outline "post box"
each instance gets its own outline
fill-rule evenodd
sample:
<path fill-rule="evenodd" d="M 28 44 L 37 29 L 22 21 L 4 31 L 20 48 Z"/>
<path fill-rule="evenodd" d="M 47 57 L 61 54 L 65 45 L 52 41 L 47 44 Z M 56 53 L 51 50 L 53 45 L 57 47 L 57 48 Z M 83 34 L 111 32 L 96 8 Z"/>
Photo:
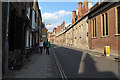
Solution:
<path fill-rule="evenodd" d="M 104 46 L 104 52 L 105 56 L 110 56 L 110 46 Z"/>

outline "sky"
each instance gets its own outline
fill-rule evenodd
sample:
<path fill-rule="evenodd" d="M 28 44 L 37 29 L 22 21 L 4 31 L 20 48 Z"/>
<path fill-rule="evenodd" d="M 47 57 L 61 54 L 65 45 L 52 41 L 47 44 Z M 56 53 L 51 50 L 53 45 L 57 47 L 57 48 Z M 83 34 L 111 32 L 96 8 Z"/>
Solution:
<path fill-rule="evenodd" d="M 39 2 L 39 7 L 41 10 L 42 17 L 42 21 L 45 22 L 46 25 L 47 23 L 46 28 L 50 31 L 48 32 L 52 32 L 54 27 L 56 27 L 60 25 L 64 20 L 66 25 L 64 26 L 68 26 L 67 25 L 72 23 L 72 11 L 77 9 L 78 7 L 78 2 Z M 95 3 L 97 2 L 93 2 L 93 6 Z"/>

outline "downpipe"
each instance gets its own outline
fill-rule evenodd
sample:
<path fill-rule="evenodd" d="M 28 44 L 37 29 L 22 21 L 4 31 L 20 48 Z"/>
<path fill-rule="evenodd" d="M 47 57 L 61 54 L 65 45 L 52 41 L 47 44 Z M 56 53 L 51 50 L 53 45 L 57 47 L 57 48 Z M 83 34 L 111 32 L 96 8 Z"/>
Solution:
<path fill-rule="evenodd" d="M 7 76 L 8 74 L 8 55 L 9 49 L 8 36 L 8 32 L 9 20 L 9 10 L 10 4 L 9 0 L 8 0 L 7 13 L 7 17 L 6 26 L 6 30 L 5 43 L 5 48 L 4 46 L 5 53 L 4 57 L 5 61 L 4 66 L 4 76 Z"/>

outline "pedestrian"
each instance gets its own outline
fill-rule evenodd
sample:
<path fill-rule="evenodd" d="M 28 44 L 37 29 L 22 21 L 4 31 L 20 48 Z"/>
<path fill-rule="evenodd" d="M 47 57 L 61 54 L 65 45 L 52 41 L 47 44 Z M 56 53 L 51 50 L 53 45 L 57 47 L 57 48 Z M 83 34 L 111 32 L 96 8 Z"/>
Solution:
<path fill-rule="evenodd" d="M 47 41 L 45 41 L 46 53 L 47 54 L 49 55 L 49 51 L 50 43 L 47 38 Z"/>
<path fill-rule="evenodd" d="M 43 44 L 44 48 L 45 50 L 45 40 Z"/>
<path fill-rule="evenodd" d="M 41 38 L 39 45 L 40 51 L 42 55 L 43 43 L 42 39 Z"/>

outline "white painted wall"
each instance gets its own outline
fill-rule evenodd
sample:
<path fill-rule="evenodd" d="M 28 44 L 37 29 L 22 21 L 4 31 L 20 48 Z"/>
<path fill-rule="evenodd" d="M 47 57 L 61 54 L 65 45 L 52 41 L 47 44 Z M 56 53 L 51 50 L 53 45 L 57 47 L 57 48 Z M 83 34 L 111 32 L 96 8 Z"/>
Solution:
<path fill-rule="evenodd" d="M 32 27 L 34 30 L 36 25 L 35 20 L 35 11 L 33 9 L 32 14 Z"/>
<path fill-rule="evenodd" d="M 30 49 L 32 46 L 32 33 L 30 33 Z"/>
<path fill-rule="evenodd" d="M 28 7 L 27 10 L 27 16 L 30 20 L 30 7 Z"/>
<path fill-rule="evenodd" d="M 26 47 L 29 47 L 29 30 L 27 30 L 26 41 Z"/>

